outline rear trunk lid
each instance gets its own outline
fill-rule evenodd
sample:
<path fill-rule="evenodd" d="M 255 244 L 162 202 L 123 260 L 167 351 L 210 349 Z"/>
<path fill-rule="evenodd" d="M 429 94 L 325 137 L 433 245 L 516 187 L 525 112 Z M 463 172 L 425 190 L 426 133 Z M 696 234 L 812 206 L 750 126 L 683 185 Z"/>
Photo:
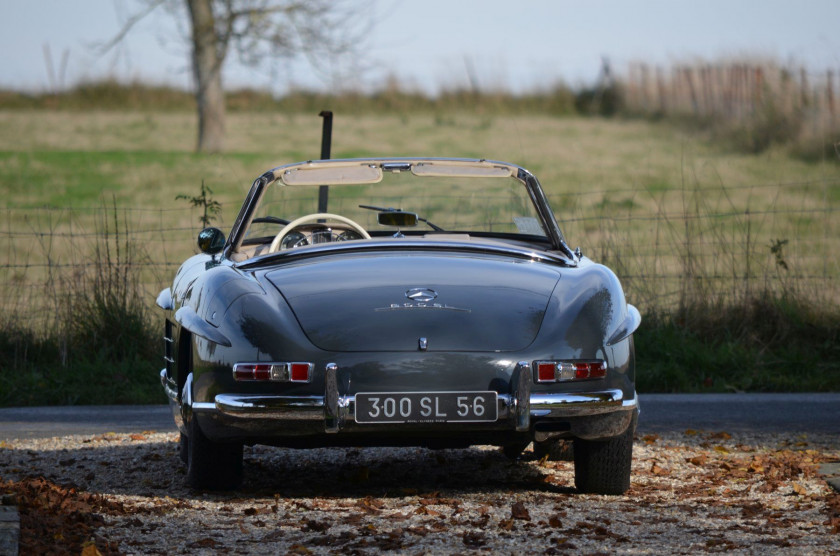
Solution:
<path fill-rule="evenodd" d="M 282 293 L 311 342 L 320 349 L 339 352 L 416 351 L 425 343 L 427 351 L 516 351 L 527 347 L 537 335 L 551 294 L 560 277 L 559 269 L 540 263 L 505 257 L 439 255 L 400 255 L 341 257 L 321 257 L 267 272 L 265 278 Z"/>

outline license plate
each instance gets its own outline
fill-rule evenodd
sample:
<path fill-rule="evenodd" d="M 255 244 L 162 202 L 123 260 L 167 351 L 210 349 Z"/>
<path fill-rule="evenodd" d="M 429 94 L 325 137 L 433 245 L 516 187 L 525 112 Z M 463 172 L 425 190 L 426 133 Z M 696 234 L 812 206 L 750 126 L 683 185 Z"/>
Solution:
<path fill-rule="evenodd" d="M 437 392 L 415 393 L 358 393 L 355 397 L 355 420 L 359 423 L 437 423 L 460 422 L 492 422 L 497 420 L 497 393 L 493 391 L 486 392 Z"/>

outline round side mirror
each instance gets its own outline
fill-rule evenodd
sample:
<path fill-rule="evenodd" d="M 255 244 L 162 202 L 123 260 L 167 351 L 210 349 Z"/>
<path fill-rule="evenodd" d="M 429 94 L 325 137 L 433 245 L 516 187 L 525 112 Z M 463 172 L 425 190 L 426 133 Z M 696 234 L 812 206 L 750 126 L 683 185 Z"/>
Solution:
<path fill-rule="evenodd" d="M 217 228 L 213 227 L 209 227 L 204 229 L 199 233 L 197 242 L 200 251 L 206 254 L 217 254 L 223 249 L 225 242 L 225 236 L 223 232 Z"/>

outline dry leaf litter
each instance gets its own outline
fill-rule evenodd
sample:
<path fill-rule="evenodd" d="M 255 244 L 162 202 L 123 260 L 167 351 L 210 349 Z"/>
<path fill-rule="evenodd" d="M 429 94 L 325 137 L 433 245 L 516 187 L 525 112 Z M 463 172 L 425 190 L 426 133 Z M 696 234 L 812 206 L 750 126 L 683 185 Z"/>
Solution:
<path fill-rule="evenodd" d="M 538 460 L 529 449 L 517 462 L 506 459 L 496 447 L 433 451 L 413 448 L 382 448 L 294 450 L 259 446 L 245 449 L 245 482 L 240 490 L 223 493 L 194 492 L 185 487 L 184 467 L 178 457 L 177 433 L 114 434 L 0 442 L 0 491 L 16 495 L 21 515 L 21 554 L 251 554 L 494 553 L 697 553 L 840 554 L 840 497 L 816 474 L 819 463 L 840 459 L 835 438 L 691 432 L 636 436 L 631 491 L 620 497 L 582 495 L 575 492 L 573 462 Z"/>

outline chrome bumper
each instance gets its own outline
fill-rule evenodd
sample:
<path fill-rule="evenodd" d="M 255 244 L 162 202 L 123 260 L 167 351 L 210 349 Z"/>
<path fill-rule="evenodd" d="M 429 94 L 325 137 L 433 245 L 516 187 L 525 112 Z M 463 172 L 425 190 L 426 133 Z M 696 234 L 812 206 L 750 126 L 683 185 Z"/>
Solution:
<path fill-rule="evenodd" d="M 215 403 L 193 402 L 193 410 L 197 412 L 216 411 L 232 417 L 289 420 L 324 420 L 327 406 L 324 396 L 273 396 L 242 394 L 220 394 L 215 397 Z M 633 409 L 638 405 L 637 398 L 625 399 L 621 390 L 616 389 L 589 393 L 569 394 L 532 394 L 529 398 L 529 420 L 537 418 L 559 418 L 584 416 Z M 355 420 L 355 396 L 340 396 L 337 401 L 338 411 L 335 411 L 342 420 Z M 512 395 L 498 394 L 499 420 L 512 418 L 515 402 Z"/>
<path fill-rule="evenodd" d="M 508 422 L 511 428 L 521 432 L 530 431 L 536 424 L 536 436 L 543 439 L 555 436 L 554 432 L 541 432 L 538 425 L 559 420 L 571 422 L 573 434 L 585 437 L 603 437 L 624 432 L 633 412 L 638 411 L 638 399 L 635 394 L 627 400 L 620 388 L 581 393 L 531 393 L 530 366 L 520 363 L 510 394 L 498 393 L 498 424 Z M 326 433 L 337 433 L 350 423 L 355 424 L 356 395 L 338 396 L 334 369 L 327 369 L 325 395 L 293 396 L 249 394 L 217 394 L 212 402 L 199 402 L 185 400 L 191 412 L 235 422 L 247 420 L 315 425 Z M 170 399 L 175 402 L 176 393 L 167 383 L 162 372 L 161 380 Z M 597 419 L 592 416 L 603 416 Z"/>

